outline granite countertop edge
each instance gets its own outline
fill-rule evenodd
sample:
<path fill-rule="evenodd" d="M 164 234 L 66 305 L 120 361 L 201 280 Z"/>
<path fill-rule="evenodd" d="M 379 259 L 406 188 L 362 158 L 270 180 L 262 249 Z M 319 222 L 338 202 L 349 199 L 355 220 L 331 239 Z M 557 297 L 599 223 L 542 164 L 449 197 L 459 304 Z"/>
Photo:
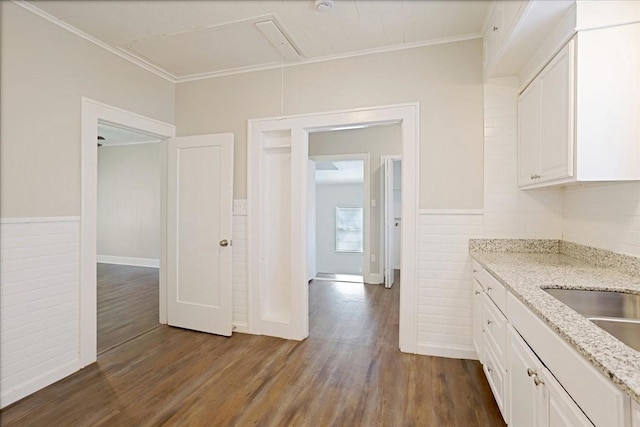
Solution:
<path fill-rule="evenodd" d="M 626 272 L 595 265 L 587 260 L 575 258 L 566 254 L 558 253 L 558 247 L 548 241 L 538 241 L 546 243 L 537 246 L 538 252 L 516 244 L 513 251 L 505 250 L 493 251 L 494 247 L 480 248 L 476 245 L 470 245 L 471 256 L 544 322 L 593 366 L 607 377 L 620 389 L 640 405 L 640 352 L 629 347 L 541 289 L 546 288 L 555 288 L 621 291 L 640 294 L 640 277 Z"/>

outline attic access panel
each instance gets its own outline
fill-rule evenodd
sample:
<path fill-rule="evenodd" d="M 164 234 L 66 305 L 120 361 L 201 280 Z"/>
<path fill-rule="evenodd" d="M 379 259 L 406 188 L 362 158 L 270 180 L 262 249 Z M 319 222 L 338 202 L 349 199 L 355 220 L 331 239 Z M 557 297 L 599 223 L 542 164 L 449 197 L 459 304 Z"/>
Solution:
<path fill-rule="evenodd" d="M 178 77 L 280 63 L 283 59 L 283 55 L 264 34 L 260 29 L 268 28 L 272 34 L 280 32 L 286 42 L 291 40 L 282 27 L 276 24 L 273 15 L 267 15 L 191 31 L 183 32 L 146 40 L 135 41 L 127 45 L 124 49 L 133 54 L 153 63 Z M 285 61 L 292 59 L 290 52 L 301 52 L 290 44 L 286 49 Z M 273 25 L 264 24 L 271 20 Z"/>

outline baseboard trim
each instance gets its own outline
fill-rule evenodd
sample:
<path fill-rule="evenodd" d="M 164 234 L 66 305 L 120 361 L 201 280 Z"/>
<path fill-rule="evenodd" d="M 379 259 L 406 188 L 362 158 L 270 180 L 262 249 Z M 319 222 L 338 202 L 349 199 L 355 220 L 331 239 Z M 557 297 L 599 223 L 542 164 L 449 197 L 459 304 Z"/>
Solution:
<path fill-rule="evenodd" d="M 233 326 L 233 332 L 236 333 L 244 333 L 248 334 L 249 332 L 249 328 L 247 324 L 238 324 L 234 323 Z"/>
<path fill-rule="evenodd" d="M 159 259 L 133 258 L 135 257 L 123 257 L 104 255 L 97 255 L 97 262 L 100 263 L 113 264 L 146 267 L 159 268 Z"/>
<path fill-rule="evenodd" d="M 479 360 L 475 351 L 472 347 L 450 347 L 438 345 L 426 344 L 418 344 L 417 346 L 416 353 L 422 355 L 460 359 Z"/>
<path fill-rule="evenodd" d="M 383 283 L 383 279 L 381 274 L 371 273 L 364 278 L 364 282 L 367 284 L 381 284 Z"/>
<path fill-rule="evenodd" d="M 76 372 L 80 370 L 81 368 L 79 360 L 75 360 L 60 367 L 50 371 L 35 378 L 28 380 L 24 383 L 5 392 L 0 397 L 0 409 L 4 408 L 9 405 L 18 401 Z"/>

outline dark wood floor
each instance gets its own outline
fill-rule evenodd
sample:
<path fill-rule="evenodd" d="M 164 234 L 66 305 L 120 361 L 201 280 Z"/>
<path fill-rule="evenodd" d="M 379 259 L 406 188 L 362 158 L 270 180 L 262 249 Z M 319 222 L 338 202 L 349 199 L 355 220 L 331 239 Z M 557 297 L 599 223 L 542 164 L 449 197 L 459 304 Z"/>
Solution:
<path fill-rule="evenodd" d="M 321 281 L 310 284 L 310 338 L 300 342 L 237 333 L 228 338 L 162 326 L 102 354 L 96 363 L 6 409 L 1 415 L 2 425 L 38 426 L 151 425 L 222 426 L 481 426 L 504 425 L 478 362 L 404 354 L 398 351 L 398 322 L 399 286 L 384 290 L 383 286 Z"/>
<path fill-rule="evenodd" d="M 159 269 L 142 267 L 97 263 L 97 297 L 98 301 L 97 322 L 97 350 L 99 354 L 113 347 L 142 334 L 159 325 Z"/>

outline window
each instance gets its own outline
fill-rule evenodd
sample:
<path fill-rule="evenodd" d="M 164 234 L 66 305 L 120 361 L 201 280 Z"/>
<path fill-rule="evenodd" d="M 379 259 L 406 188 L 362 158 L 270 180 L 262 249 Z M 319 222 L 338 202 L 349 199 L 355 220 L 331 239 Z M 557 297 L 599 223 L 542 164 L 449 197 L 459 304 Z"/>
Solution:
<path fill-rule="evenodd" d="M 336 207 L 336 252 L 363 252 L 363 207 Z"/>

